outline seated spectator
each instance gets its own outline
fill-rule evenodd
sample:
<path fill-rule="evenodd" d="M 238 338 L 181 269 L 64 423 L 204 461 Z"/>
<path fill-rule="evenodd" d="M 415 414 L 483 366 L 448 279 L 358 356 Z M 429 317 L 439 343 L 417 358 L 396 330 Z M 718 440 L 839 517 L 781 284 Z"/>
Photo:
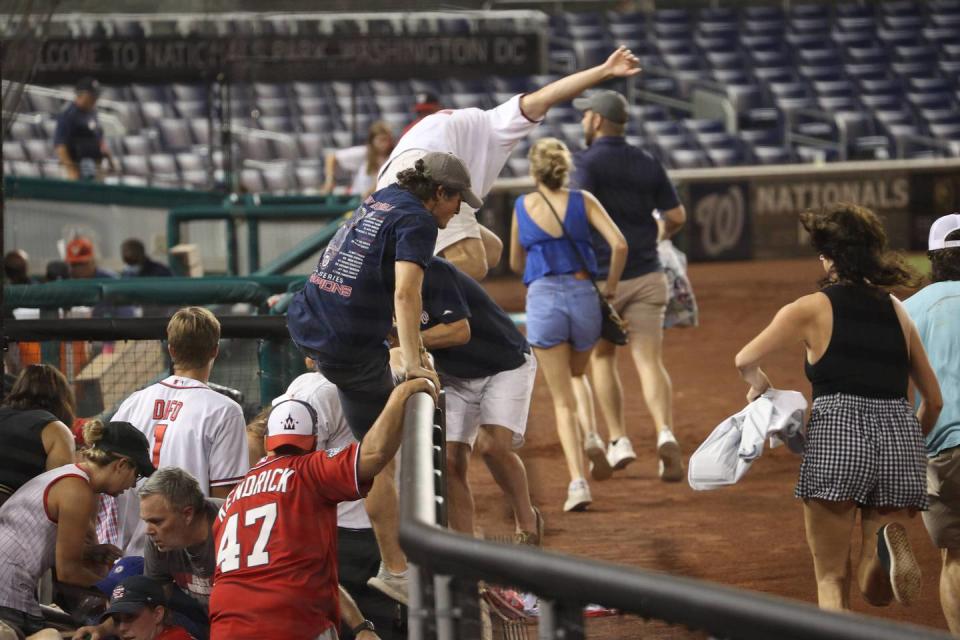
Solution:
<path fill-rule="evenodd" d="M 81 78 L 76 87 L 76 99 L 58 117 L 53 141 L 57 155 L 65 170 L 67 178 L 73 180 L 97 180 L 100 176 L 100 165 L 105 158 L 112 172 L 115 168 L 112 156 L 103 139 L 103 130 L 98 121 L 96 106 L 101 86 L 94 78 Z"/>
<path fill-rule="evenodd" d="M 388 123 L 381 121 L 376 121 L 369 126 L 367 141 L 365 148 L 365 160 L 356 173 L 351 187 L 350 194 L 359 196 L 364 199 L 373 192 L 379 171 L 389 156 L 395 144 L 393 133 Z"/>
<path fill-rule="evenodd" d="M 0 408 L 0 475 L 0 506 L 25 483 L 44 472 L 73 463 L 75 450 L 74 438 L 68 426 L 73 423 L 75 402 L 73 392 L 62 373 L 48 364 L 30 365 L 20 374 Z"/>
<path fill-rule="evenodd" d="M 52 260 L 47 263 L 45 270 L 45 282 L 50 282 L 68 279 L 70 278 L 70 269 L 68 265 L 65 261 L 57 260 Z"/>
<path fill-rule="evenodd" d="M 116 273 L 98 266 L 95 257 L 95 248 L 91 239 L 84 236 L 77 235 L 66 244 L 66 262 L 69 268 L 69 277 L 75 279 L 110 278 L 119 278 Z"/>
<path fill-rule="evenodd" d="M 169 267 L 152 259 L 147 255 L 144 245 L 139 239 L 132 238 L 125 240 L 121 246 L 121 252 L 123 261 L 126 265 L 122 272 L 122 277 L 171 277 L 173 273 Z"/>
<path fill-rule="evenodd" d="M 4 257 L 3 262 L 5 284 L 31 284 L 35 281 L 29 276 L 29 256 L 25 251 L 18 249 L 9 251 Z"/>
<path fill-rule="evenodd" d="M 193 640 L 193 636 L 183 627 L 173 624 L 172 617 L 163 588 L 160 582 L 145 576 L 132 576 L 125 579 L 114 589 L 109 606 L 101 618 L 111 618 L 118 635 L 125 640 Z"/>
<path fill-rule="evenodd" d="M 221 501 L 205 498 L 196 479 L 179 467 L 163 467 L 151 476 L 138 490 L 141 517 L 145 523 L 148 539 L 145 548 L 143 574 L 165 585 L 165 595 L 169 609 L 173 611 L 181 625 L 189 628 L 197 638 L 205 638 L 210 634 L 207 610 L 212 578 L 215 566 L 216 550 L 213 546 L 212 529 Z M 93 640 L 110 636 L 117 632 L 113 619 L 107 618 L 98 625 L 80 628 L 74 637 L 79 640 L 87 633 Z"/>
<path fill-rule="evenodd" d="M 99 494 L 116 495 L 134 486 L 139 477 L 148 476 L 153 472 L 146 438 L 128 423 L 92 421 L 86 425 L 84 436 L 89 446 L 83 451 L 81 461 L 45 472 L 23 485 L 0 508 L 0 619 L 19 633 L 26 635 L 44 630 L 45 624 L 32 585 L 36 585 L 42 576 L 55 565 L 59 583 L 89 588 L 103 579 L 121 552 L 114 546 L 91 543 L 90 535 L 97 502 L 94 497 Z"/>

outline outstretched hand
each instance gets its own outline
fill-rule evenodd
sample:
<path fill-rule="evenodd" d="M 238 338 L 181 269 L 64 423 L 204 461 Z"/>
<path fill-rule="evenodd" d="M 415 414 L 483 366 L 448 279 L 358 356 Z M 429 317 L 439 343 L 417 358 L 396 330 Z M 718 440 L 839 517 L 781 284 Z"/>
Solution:
<path fill-rule="evenodd" d="M 603 65 L 607 73 L 613 77 L 630 77 L 638 74 L 642 71 L 639 58 L 632 53 L 626 46 L 620 46 L 611 54 Z"/>

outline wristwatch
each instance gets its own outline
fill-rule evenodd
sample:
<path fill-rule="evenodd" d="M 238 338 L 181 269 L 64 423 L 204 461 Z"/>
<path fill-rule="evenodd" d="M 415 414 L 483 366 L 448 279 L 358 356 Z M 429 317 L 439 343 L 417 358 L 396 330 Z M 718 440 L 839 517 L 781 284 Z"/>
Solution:
<path fill-rule="evenodd" d="M 356 636 L 363 631 L 375 631 L 374 623 L 366 619 L 361 623 L 351 629 L 351 633 Z"/>

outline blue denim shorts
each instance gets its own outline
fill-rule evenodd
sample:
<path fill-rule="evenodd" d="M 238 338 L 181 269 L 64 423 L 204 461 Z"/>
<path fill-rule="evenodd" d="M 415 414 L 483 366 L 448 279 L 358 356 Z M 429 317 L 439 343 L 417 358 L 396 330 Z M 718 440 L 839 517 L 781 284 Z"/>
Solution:
<path fill-rule="evenodd" d="M 549 348 L 565 342 L 571 343 L 575 351 L 586 351 L 593 347 L 600 337 L 602 319 L 597 294 L 590 280 L 577 279 L 572 275 L 555 275 L 537 279 L 529 285 L 526 302 L 527 325 L 527 340 L 533 347 Z"/>

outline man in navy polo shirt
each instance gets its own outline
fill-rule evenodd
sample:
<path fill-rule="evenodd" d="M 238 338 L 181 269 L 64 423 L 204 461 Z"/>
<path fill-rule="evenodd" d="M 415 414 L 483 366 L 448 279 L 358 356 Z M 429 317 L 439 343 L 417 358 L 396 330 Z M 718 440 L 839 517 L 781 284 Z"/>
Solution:
<path fill-rule="evenodd" d="M 536 371 L 536 361 L 526 340 L 511 320 L 478 283 L 445 260 L 436 257 L 427 268 L 424 280 L 421 334 L 425 347 L 432 353 L 446 393 L 446 429 L 448 478 L 449 520 L 452 529 L 473 535 L 473 498 L 466 478 L 471 449 L 482 430 L 481 452 L 495 480 L 507 496 L 514 510 L 518 542 L 540 544 L 543 531 L 542 517 L 531 503 L 526 471 L 522 461 L 513 450 L 522 446 Z"/>
<path fill-rule="evenodd" d="M 427 378 L 439 389 L 439 378 L 430 366 L 420 342 L 421 290 L 424 270 L 432 258 L 438 230 L 445 227 L 459 209 L 462 201 L 479 208 L 481 201 L 472 193 L 470 175 L 462 162 L 451 153 L 430 152 L 413 167 L 399 173 L 397 182 L 370 195 L 331 240 L 304 289 L 293 298 L 286 317 L 291 338 L 316 364 L 321 373 L 336 385 L 343 412 L 356 439 L 360 442 L 385 407 L 395 384 L 386 339 L 395 318 L 401 351 L 403 375 L 408 379 Z M 378 475 L 366 503 L 386 569 L 376 586 L 387 584 L 387 594 L 406 604 L 406 562 L 398 541 L 398 502 L 391 465 Z"/>
<path fill-rule="evenodd" d="M 76 98 L 58 117 L 54 138 L 55 151 L 70 180 L 96 180 L 99 176 L 99 168 L 102 160 L 106 159 L 111 172 L 114 168 L 113 158 L 103 139 L 103 131 L 97 118 L 96 105 L 99 96 L 100 86 L 96 80 L 88 77 L 80 80 L 76 86 Z"/>
<path fill-rule="evenodd" d="M 672 431 L 672 384 L 662 361 L 662 326 L 668 295 L 667 282 L 658 256 L 657 243 L 681 230 L 687 215 L 662 165 L 645 150 L 627 144 L 624 137 L 628 115 L 627 100 L 617 92 L 607 90 L 574 100 L 574 106 L 583 112 L 582 124 L 587 148 L 575 155 L 574 185 L 595 195 L 628 240 L 627 262 L 612 304 L 628 325 L 630 349 L 641 380 L 644 398 L 658 433 L 659 474 L 663 481 L 680 481 L 684 475 L 681 451 Z M 611 467 L 621 469 L 636 458 L 625 431 L 621 382 L 616 368 L 615 345 L 601 338 L 592 356 L 591 375 L 599 404 L 608 426 L 611 441 L 607 453 Z M 610 248 L 601 236 L 594 231 L 593 238 L 599 269 L 598 277 L 605 277 L 610 261 Z M 654 210 L 660 211 L 660 220 L 654 218 Z"/>

